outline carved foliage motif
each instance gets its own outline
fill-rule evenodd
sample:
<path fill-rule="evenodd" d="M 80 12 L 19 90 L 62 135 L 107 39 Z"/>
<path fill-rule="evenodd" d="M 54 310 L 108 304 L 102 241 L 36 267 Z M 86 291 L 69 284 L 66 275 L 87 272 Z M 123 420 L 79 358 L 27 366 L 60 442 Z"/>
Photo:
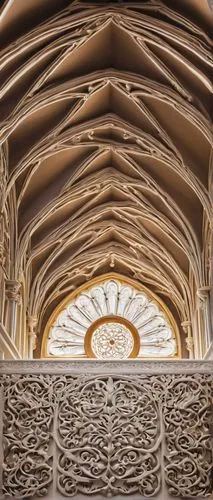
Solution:
<path fill-rule="evenodd" d="M 61 493 L 72 496 L 78 492 L 89 494 L 100 493 L 110 495 L 140 493 L 148 497 L 156 494 L 160 488 L 160 465 L 159 450 L 162 437 L 159 427 L 159 411 L 157 403 L 148 387 L 141 391 L 140 384 L 109 377 L 105 380 L 99 378 L 90 380 L 78 386 L 73 391 L 72 384 L 68 389 L 68 396 L 59 406 L 59 439 L 61 452 L 58 464 L 59 480 L 58 485 Z"/>
<path fill-rule="evenodd" d="M 167 457 L 166 474 L 169 491 L 173 496 L 190 497 L 200 496 L 201 497 L 210 495 L 212 490 L 211 480 L 212 466 L 212 452 L 210 426 L 212 411 L 212 407 L 210 403 L 212 395 L 212 386 L 208 385 L 207 378 L 205 384 L 205 376 L 203 376 L 202 385 L 200 375 L 198 374 L 191 377 L 186 377 L 180 376 L 175 378 L 166 394 L 166 398 L 164 408 L 164 420 L 167 449 Z"/>
<path fill-rule="evenodd" d="M 52 425 L 53 413 L 53 406 L 52 402 L 48 376 L 17 376 L 5 377 L 4 434 L 4 447 L 3 488 L 4 493 L 15 498 L 21 498 L 45 495 L 52 480 L 52 470 L 49 460 L 50 433 Z"/>
<path fill-rule="evenodd" d="M 108 376 L 100 375 L 92 376 L 15 375 L 3 377 L 5 399 L 4 408 L 4 446 L 3 493 L 14 498 L 37 497 L 46 495 L 50 488 L 56 488 L 60 495 L 69 498 L 78 494 L 90 495 L 98 493 L 103 496 L 130 495 L 138 494 L 146 498 L 156 496 L 164 486 L 172 497 L 208 497 L 212 491 L 211 476 L 212 459 L 210 430 L 211 376 L 207 375 L 160 375 Z"/>

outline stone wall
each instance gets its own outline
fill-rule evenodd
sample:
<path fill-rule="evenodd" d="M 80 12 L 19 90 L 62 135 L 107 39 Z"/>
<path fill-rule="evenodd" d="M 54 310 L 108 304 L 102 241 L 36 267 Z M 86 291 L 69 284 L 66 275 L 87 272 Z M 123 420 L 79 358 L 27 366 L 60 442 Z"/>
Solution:
<path fill-rule="evenodd" d="M 64 497 L 101 499 L 105 497 L 145 499 L 151 497 L 160 499 L 209 497 L 213 491 L 212 476 L 211 406 L 212 396 L 212 363 L 176 361 L 155 362 L 138 360 L 133 362 L 64 361 L 36 362 L 1 362 L 0 368 L 1 372 L 2 401 L 1 408 L 3 425 L 2 484 L 1 498 L 52 498 L 59 499 Z"/>

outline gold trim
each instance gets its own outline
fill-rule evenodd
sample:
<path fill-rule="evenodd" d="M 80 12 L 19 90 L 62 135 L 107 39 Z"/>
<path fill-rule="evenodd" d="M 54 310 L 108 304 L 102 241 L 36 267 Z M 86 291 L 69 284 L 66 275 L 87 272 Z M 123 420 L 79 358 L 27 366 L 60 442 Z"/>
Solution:
<path fill-rule="evenodd" d="M 47 350 L 47 342 L 50 330 L 53 325 L 55 320 L 60 313 L 66 306 L 69 303 L 73 300 L 83 292 L 86 291 L 96 284 L 104 282 L 110 279 L 114 279 L 124 284 L 128 284 L 133 287 L 138 291 L 142 291 L 156 303 L 158 304 L 160 308 L 164 313 L 174 333 L 174 337 L 176 341 L 177 345 L 177 354 L 170 356 L 161 357 L 157 356 L 143 357 L 143 359 L 177 359 L 181 358 L 181 347 L 179 330 L 176 322 L 172 314 L 169 309 L 162 300 L 145 286 L 131 278 L 125 276 L 115 272 L 111 272 L 97 277 L 85 283 L 69 294 L 66 298 L 62 300 L 53 312 L 48 320 L 43 334 L 41 350 L 41 358 L 45 358 L 52 359 L 59 358 L 57 359 L 65 358 L 76 359 L 76 356 L 64 355 L 66 356 L 56 356 L 48 355 Z M 84 358 L 87 356 L 83 355 L 79 358 Z"/>
<path fill-rule="evenodd" d="M 113 315 L 109 315 L 107 316 L 103 316 L 92 323 L 88 329 L 85 335 L 84 340 L 84 347 L 86 355 L 91 358 L 97 358 L 92 349 L 92 344 L 91 342 L 93 333 L 97 328 L 103 324 L 109 323 L 113 323 L 115 322 L 124 325 L 131 333 L 133 338 L 134 344 L 133 348 L 128 358 L 133 358 L 137 357 L 140 349 L 140 338 L 137 330 L 134 325 L 125 318 L 119 316 Z"/>

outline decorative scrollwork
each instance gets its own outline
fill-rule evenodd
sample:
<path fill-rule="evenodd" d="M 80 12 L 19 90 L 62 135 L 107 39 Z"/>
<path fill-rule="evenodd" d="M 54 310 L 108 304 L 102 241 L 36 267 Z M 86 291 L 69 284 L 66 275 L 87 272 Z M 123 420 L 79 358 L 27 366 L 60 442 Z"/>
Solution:
<path fill-rule="evenodd" d="M 6 495 L 10 495 L 14 498 L 22 498 L 35 496 L 35 494 L 40 497 L 45 495 L 52 480 L 52 470 L 49 453 L 50 437 L 50 433 L 52 422 L 52 403 L 49 390 L 48 381 L 49 377 L 39 376 L 14 376 L 6 378 L 4 382 L 5 390 L 4 429 L 4 458 L 5 456 L 3 471 L 3 491 Z"/>
<path fill-rule="evenodd" d="M 212 395 L 212 387 L 208 383 L 208 375 L 205 382 L 205 376 L 195 375 L 191 377 L 178 376 L 173 378 L 165 397 L 164 413 L 165 433 L 167 449 L 167 464 L 165 468 L 169 493 L 174 496 L 189 497 L 200 497 L 209 496 L 212 492 L 212 453 L 210 427 L 210 417 L 212 412 L 212 408 L 210 404 L 210 399 Z"/>
<path fill-rule="evenodd" d="M 48 495 L 50 485 L 55 496 L 72 497 L 80 494 L 110 496 L 140 494 L 143 498 L 158 497 L 163 487 L 166 497 L 207 497 L 213 492 L 212 475 L 212 456 L 210 431 L 211 419 L 212 376 L 208 374 L 182 375 L 100 375 L 6 375 L 2 377 L 4 396 L 4 441 L 3 494 L 15 498 L 35 498 Z"/>
<path fill-rule="evenodd" d="M 148 497 L 156 495 L 161 486 L 160 475 L 160 460 L 159 453 L 162 436 L 159 425 L 160 420 L 158 404 L 148 387 L 142 389 L 140 384 L 109 377 L 105 379 L 101 377 L 80 384 L 73 391 L 72 382 L 68 389 L 65 399 L 59 405 L 59 424 L 58 431 L 59 447 L 61 451 L 58 464 L 58 488 L 62 494 L 72 496 L 78 492 L 89 494 L 101 493 L 108 496 L 119 494 L 132 494 L 138 492 Z"/>

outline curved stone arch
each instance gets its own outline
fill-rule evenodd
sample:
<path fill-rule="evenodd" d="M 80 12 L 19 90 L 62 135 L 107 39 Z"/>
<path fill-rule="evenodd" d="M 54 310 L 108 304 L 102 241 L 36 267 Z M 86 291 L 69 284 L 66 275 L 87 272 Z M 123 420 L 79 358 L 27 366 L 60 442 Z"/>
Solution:
<path fill-rule="evenodd" d="M 131 279 L 116 273 L 110 273 L 93 279 L 75 290 L 62 301 L 49 318 L 44 331 L 41 350 L 41 357 L 98 357 L 97 352 L 92 347 L 92 334 L 99 330 L 98 334 L 100 341 L 101 334 L 105 335 L 105 350 L 102 348 L 103 359 L 111 359 L 110 355 L 115 356 L 114 359 L 125 359 L 125 356 L 116 358 L 116 354 L 111 354 L 107 349 L 106 342 L 112 337 L 113 333 L 107 326 L 112 322 L 115 329 L 118 324 L 123 323 L 117 335 L 125 335 L 128 329 L 134 340 L 132 350 L 139 353 L 138 357 L 150 358 L 181 357 L 181 348 L 179 331 L 175 320 L 168 308 L 159 297 L 144 286 Z M 65 348 L 69 353 L 62 354 L 66 343 Z M 107 331 L 101 330 L 100 325 L 104 326 Z M 54 339 L 59 331 L 59 339 Z M 63 346 L 58 348 L 61 341 Z M 90 346 L 88 343 L 90 338 Z"/>
<path fill-rule="evenodd" d="M 43 18 L 43 3 L 32 22 L 27 23 L 27 34 L 17 22 L 17 32 L 9 35 L 3 47 L 0 67 L 7 71 L 2 76 L 3 113 L 0 140 L 8 151 L 7 174 L 4 204 L 8 206 L 14 229 L 11 239 L 12 255 L 9 280 L 20 280 L 23 274 L 26 284 L 26 340 L 38 334 L 38 344 L 48 318 L 63 298 L 84 283 L 111 270 L 137 280 L 159 295 L 172 310 L 181 333 L 186 333 L 184 355 L 190 344 L 191 356 L 202 357 L 209 345 L 208 329 L 204 323 L 209 299 L 207 295 L 211 282 L 211 222 L 212 216 L 210 150 L 211 141 L 209 107 L 212 89 L 209 80 L 211 53 L 207 7 L 188 6 L 166 6 L 163 0 L 148 2 L 118 2 L 95 5 L 77 0 L 67 7 L 64 0 L 56 12 L 50 3 L 51 16 Z M 3 32 L 13 25 L 18 12 L 24 16 L 31 7 L 16 0 L 11 4 L 7 0 L 3 8 Z M 28 333 L 29 317 L 32 324 Z"/>

